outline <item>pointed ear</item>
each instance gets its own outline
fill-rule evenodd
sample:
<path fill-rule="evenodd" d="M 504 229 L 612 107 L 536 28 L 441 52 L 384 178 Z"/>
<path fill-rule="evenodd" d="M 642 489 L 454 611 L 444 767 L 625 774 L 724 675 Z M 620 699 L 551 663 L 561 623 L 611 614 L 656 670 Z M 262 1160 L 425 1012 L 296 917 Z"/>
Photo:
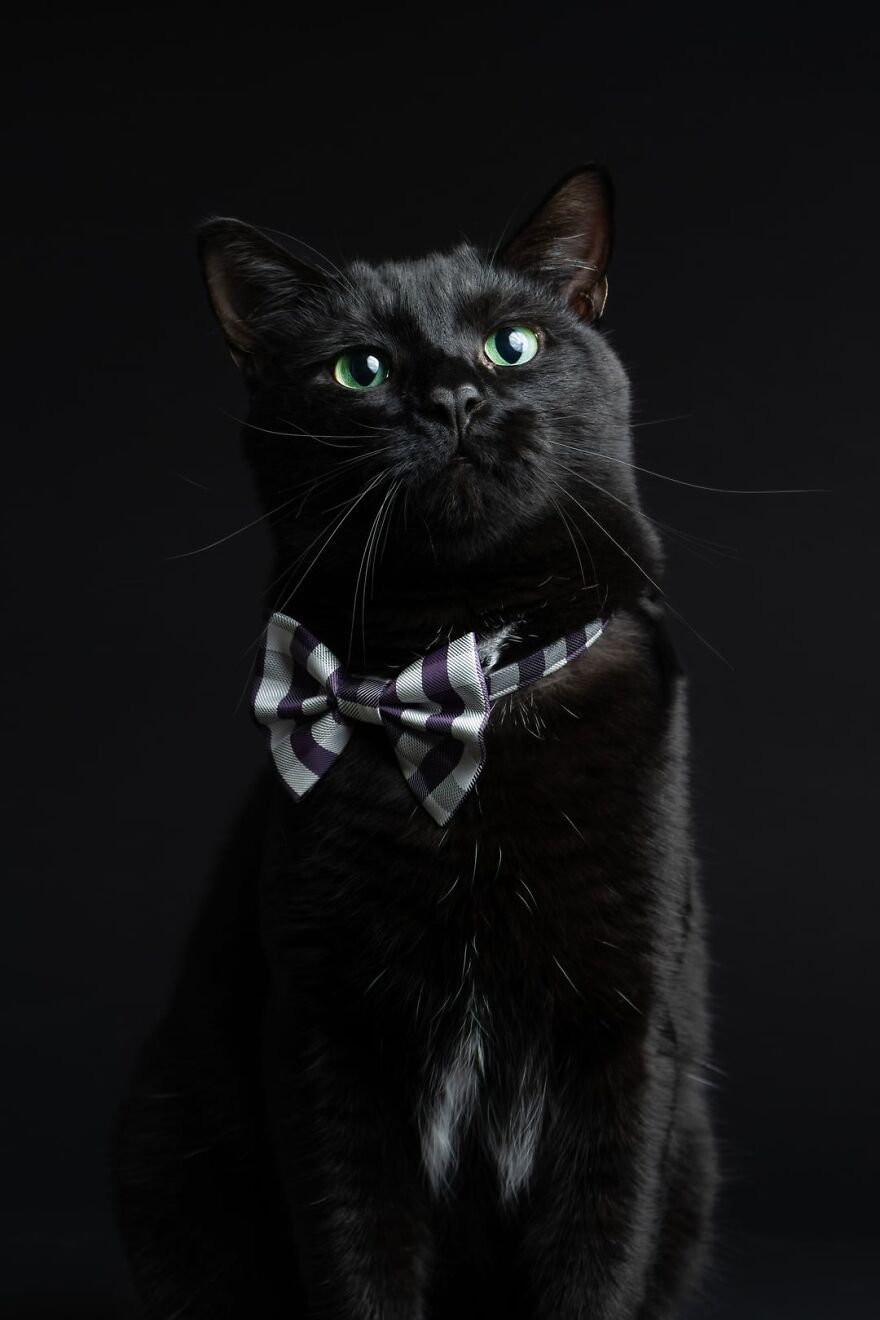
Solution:
<path fill-rule="evenodd" d="M 607 295 L 607 270 L 612 248 L 613 192 L 609 174 L 601 166 L 587 165 L 563 178 L 506 246 L 502 254 L 503 262 L 552 285 L 582 319 L 595 322 L 601 317 Z"/>
<path fill-rule="evenodd" d="M 215 217 L 202 222 L 197 232 L 199 258 L 210 301 L 234 359 L 242 367 L 256 349 L 261 336 L 269 326 L 272 314 L 307 288 L 313 288 L 321 279 L 320 273 L 299 261 L 253 226 L 231 218 Z"/>

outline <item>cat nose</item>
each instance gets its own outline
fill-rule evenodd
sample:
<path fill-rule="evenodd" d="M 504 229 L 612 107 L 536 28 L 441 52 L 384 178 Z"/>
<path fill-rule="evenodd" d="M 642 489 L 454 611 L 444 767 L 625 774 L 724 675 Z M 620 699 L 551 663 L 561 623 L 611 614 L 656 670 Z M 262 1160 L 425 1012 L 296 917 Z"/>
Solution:
<path fill-rule="evenodd" d="M 466 381 L 451 387 L 447 385 L 435 385 L 429 393 L 428 398 L 435 410 L 440 413 L 459 437 L 464 435 L 473 414 L 485 402 L 482 393 L 474 383 Z"/>

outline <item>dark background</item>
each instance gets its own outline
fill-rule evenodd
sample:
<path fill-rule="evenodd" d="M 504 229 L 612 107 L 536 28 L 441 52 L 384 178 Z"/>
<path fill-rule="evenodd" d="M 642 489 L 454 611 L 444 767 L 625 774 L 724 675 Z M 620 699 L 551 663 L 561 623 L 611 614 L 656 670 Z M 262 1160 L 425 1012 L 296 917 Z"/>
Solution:
<path fill-rule="evenodd" d="M 842 6 L 720 13 L 534 4 L 457 12 L 447 7 L 328 9 L 322 18 L 276 10 L 92 9 L 61 17 L 35 10 L 7 31 L 3 134 L 6 375 L 4 403 L 9 573 L 3 596 L 12 732 L 4 740 L 10 866 L 4 1031 L 3 1261 L 0 1310 L 14 1317 L 128 1316 L 131 1303 L 108 1200 L 107 1133 L 139 1041 L 162 1004 L 215 847 L 264 751 L 239 703 L 268 555 L 259 526 L 193 558 L 173 558 L 248 523 L 257 513 L 230 414 L 242 413 L 244 393 L 210 319 L 196 270 L 191 229 L 205 213 L 227 213 L 293 233 L 336 257 L 414 254 L 460 237 L 490 243 L 565 171 L 586 158 L 605 160 L 618 183 L 619 224 L 606 326 L 634 379 L 640 463 L 686 481 L 736 489 L 819 488 L 821 494 L 714 494 L 644 477 L 649 512 L 703 540 L 669 546 L 668 596 L 709 647 L 681 625 L 675 629 L 692 679 L 698 828 L 712 927 L 717 1119 L 725 1175 L 716 1276 L 697 1314 L 728 1320 L 852 1320 L 877 1314 L 878 1151 L 876 768 L 869 704 L 877 658 L 872 551 L 876 550 L 876 298 L 867 286 L 877 250 L 872 33 Z"/>

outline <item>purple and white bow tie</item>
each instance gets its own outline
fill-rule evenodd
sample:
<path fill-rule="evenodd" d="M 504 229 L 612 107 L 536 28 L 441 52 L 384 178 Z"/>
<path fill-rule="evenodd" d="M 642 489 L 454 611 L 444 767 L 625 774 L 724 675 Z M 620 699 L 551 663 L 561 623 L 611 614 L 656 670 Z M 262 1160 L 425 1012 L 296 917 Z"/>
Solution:
<path fill-rule="evenodd" d="M 450 641 L 388 679 L 348 675 L 337 658 L 299 622 L 276 612 L 268 623 L 261 651 L 262 667 L 253 698 L 254 718 L 268 731 L 272 756 L 283 781 L 298 802 L 333 765 L 346 747 L 357 721 L 385 727 L 402 773 L 416 799 L 440 826 L 447 824 L 476 781 L 485 760 L 484 733 L 494 701 L 531 684 L 575 659 L 601 637 L 608 620 L 598 620 L 521 659 L 484 675 L 475 635 L 470 633 Z"/>

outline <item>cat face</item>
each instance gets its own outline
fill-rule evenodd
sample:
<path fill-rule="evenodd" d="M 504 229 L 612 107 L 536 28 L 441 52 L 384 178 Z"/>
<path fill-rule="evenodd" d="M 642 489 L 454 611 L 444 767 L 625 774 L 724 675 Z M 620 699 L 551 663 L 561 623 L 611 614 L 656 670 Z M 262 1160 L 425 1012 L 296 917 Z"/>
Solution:
<path fill-rule="evenodd" d="M 645 538 L 629 467 L 628 390 L 625 372 L 595 326 L 604 305 L 611 222 L 610 188 L 603 172 L 588 167 L 564 180 L 500 254 L 490 256 L 469 245 L 415 260 L 319 271 L 303 265 L 257 231 L 236 221 L 210 220 L 201 230 L 202 257 L 210 296 L 233 356 L 244 372 L 251 398 L 247 447 L 267 509 L 282 505 L 272 521 L 282 559 L 291 561 L 336 511 L 338 544 L 363 537 L 363 522 L 370 519 L 374 537 L 392 535 L 414 559 L 477 567 L 552 526 L 552 538 L 580 536 L 594 564 L 621 535 L 631 543 Z"/>

